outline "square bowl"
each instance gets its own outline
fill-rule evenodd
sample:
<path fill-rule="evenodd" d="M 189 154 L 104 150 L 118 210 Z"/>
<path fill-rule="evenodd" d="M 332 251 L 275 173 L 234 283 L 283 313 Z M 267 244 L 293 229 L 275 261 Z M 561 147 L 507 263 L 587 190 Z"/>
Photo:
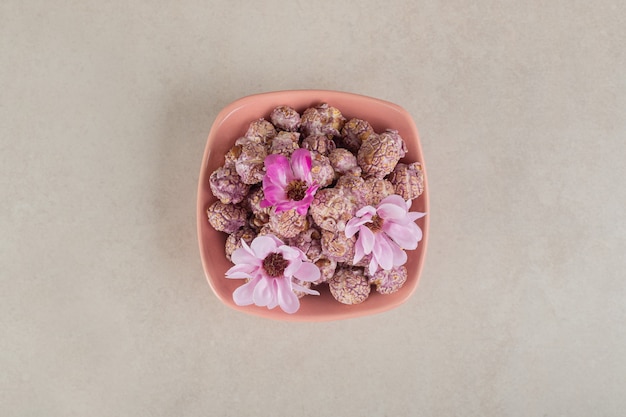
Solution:
<path fill-rule="evenodd" d="M 401 162 L 421 162 L 424 172 L 424 190 L 421 196 L 413 201 L 411 210 L 429 213 L 428 185 L 423 155 L 416 126 L 408 112 L 396 104 L 378 99 L 346 92 L 319 90 L 291 90 L 252 95 L 239 99 L 228 105 L 218 114 L 208 136 L 199 177 L 197 208 L 197 228 L 201 261 L 210 286 L 218 298 L 226 305 L 236 310 L 271 319 L 289 321 L 326 321 L 357 317 L 387 311 L 405 302 L 415 291 L 424 263 L 428 237 L 428 215 L 417 221 L 423 232 L 423 237 L 416 250 L 407 251 L 408 259 L 406 266 L 408 274 L 407 281 L 398 292 L 387 295 L 382 295 L 373 290 L 370 295 L 363 303 L 355 305 L 344 305 L 335 300 L 331 295 L 327 285 L 321 285 L 314 288 L 320 291 L 320 296 L 306 296 L 300 299 L 300 308 L 295 314 L 287 314 L 278 307 L 271 310 L 253 305 L 247 306 L 237 306 L 232 299 L 233 290 L 243 284 L 243 280 L 225 279 L 225 272 L 233 265 L 226 257 L 224 249 L 227 234 L 215 230 L 207 220 L 206 209 L 218 199 L 212 194 L 209 184 L 210 174 L 224 163 L 224 156 L 238 138 L 244 135 L 251 121 L 263 117 L 268 121 L 270 112 L 276 107 L 282 105 L 291 106 L 301 113 L 307 108 L 326 103 L 340 110 L 346 119 L 359 118 L 368 121 L 377 133 L 390 129 L 397 130 L 406 143 L 408 151 Z"/>

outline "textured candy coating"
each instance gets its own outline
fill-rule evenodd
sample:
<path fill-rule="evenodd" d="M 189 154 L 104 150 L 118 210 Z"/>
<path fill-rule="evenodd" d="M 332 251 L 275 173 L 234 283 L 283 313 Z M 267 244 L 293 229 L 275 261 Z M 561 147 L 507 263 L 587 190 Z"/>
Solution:
<path fill-rule="evenodd" d="M 306 216 L 299 215 L 295 209 L 288 210 L 276 213 L 275 208 L 273 208 L 270 215 L 269 222 L 270 228 L 283 238 L 292 238 L 308 228 L 309 224 Z"/>
<path fill-rule="evenodd" d="M 407 269 L 403 266 L 388 271 L 387 270 L 379 269 L 370 279 L 370 284 L 376 285 L 376 290 L 382 294 L 391 294 L 396 292 L 403 286 L 407 279 Z"/>
<path fill-rule="evenodd" d="M 313 262 L 317 265 L 320 270 L 320 278 L 316 281 L 312 283 L 318 285 L 325 282 L 329 281 L 333 277 L 337 267 L 337 262 L 330 260 L 323 256 Z"/>
<path fill-rule="evenodd" d="M 262 208 L 260 205 L 261 202 L 264 198 L 264 194 L 263 189 L 261 183 L 251 187 L 248 195 L 244 201 L 244 207 L 252 213 L 252 214 L 265 213 L 269 215 L 271 207 Z"/>
<path fill-rule="evenodd" d="M 338 148 L 330 152 L 329 157 L 330 162 L 333 168 L 337 174 L 341 175 L 354 170 L 358 168 L 357 161 L 356 157 L 348 150 L 344 148 Z"/>
<path fill-rule="evenodd" d="M 241 146 L 236 144 L 225 154 L 225 161 L 224 166 L 234 166 L 238 158 L 241 153 Z"/>
<path fill-rule="evenodd" d="M 271 141 L 269 146 L 270 148 L 269 154 L 280 154 L 285 156 L 290 157 L 295 150 L 299 148 L 299 141 L 300 133 L 294 132 L 280 131 Z"/>
<path fill-rule="evenodd" d="M 395 190 L 391 182 L 385 179 L 380 179 L 375 177 L 371 177 L 365 180 L 364 187 L 365 193 L 364 191 L 366 205 L 377 206 L 380 202 L 384 198 L 394 194 Z"/>
<path fill-rule="evenodd" d="M 343 267 L 337 269 L 332 279 L 328 281 L 330 291 L 333 297 L 338 301 L 342 303 L 351 305 L 361 303 L 366 300 L 370 293 L 371 288 L 365 275 L 363 268 L 349 267 Z"/>
<path fill-rule="evenodd" d="M 311 151 L 311 156 L 312 160 L 311 167 L 311 174 L 313 181 L 318 183 L 320 187 L 327 187 L 334 181 L 335 177 L 335 172 L 332 167 L 329 158 L 315 151 Z"/>
<path fill-rule="evenodd" d="M 353 260 L 355 252 L 356 236 L 346 237 L 345 232 L 331 232 L 327 230 L 322 230 L 321 242 L 322 254 L 329 259 L 338 262 L 347 262 Z"/>
<path fill-rule="evenodd" d="M 345 148 L 356 154 L 360 148 L 362 143 L 372 134 L 375 132 L 371 125 L 367 121 L 355 118 L 348 121 L 344 126 L 341 132 L 342 142 Z"/>
<path fill-rule="evenodd" d="M 270 119 L 272 123 L 276 128 L 287 131 L 296 131 L 299 129 L 301 122 L 301 118 L 298 112 L 293 108 L 288 106 L 282 105 L 284 106 L 279 106 L 272 110 L 270 115 Z"/>
<path fill-rule="evenodd" d="M 364 176 L 369 177 L 383 178 L 392 171 L 400 159 L 406 152 L 406 145 L 396 130 L 388 130 L 380 135 L 370 135 L 368 139 L 363 143 L 358 152 L 357 161 L 362 170 Z"/>
<path fill-rule="evenodd" d="M 340 132 L 344 125 L 346 120 L 338 109 L 325 103 L 316 107 L 306 109 L 302 115 L 301 120 L 301 130 L 305 136 L 316 135 L 328 135 L 339 136 Z"/>
<path fill-rule="evenodd" d="M 291 246 L 298 248 L 305 254 L 310 261 L 316 261 L 321 255 L 321 232 L 315 227 L 309 227 L 309 228 L 301 232 L 294 237 L 289 239 L 287 243 Z M 308 225 L 312 224 L 308 218 L 307 220 Z"/>
<path fill-rule="evenodd" d="M 238 174 L 234 165 L 229 165 L 218 168 L 210 175 L 209 182 L 212 193 L 224 204 L 235 204 L 243 201 L 249 191 L 250 186 L 242 181 L 240 176 Z"/>
<path fill-rule="evenodd" d="M 243 239 L 249 245 L 256 236 L 256 232 L 250 227 L 244 226 L 229 235 L 226 241 L 225 247 L 225 251 L 226 257 L 230 260 L 233 252 L 238 249 L 242 247 L 241 240 Z"/>
<path fill-rule="evenodd" d="M 314 221 L 320 228 L 334 232 L 343 231 L 348 221 L 354 217 L 357 209 L 354 198 L 339 188 L 326 188 L 317 191 L 314 199 L 309 209 Z"/>
<path fill-rule="evenodd" d="M 398 163 L 389 176 L 389 181 L 394 187 L 395 193 L 401 196 L 406 200 L 412 200 L 418 197 L 423 193 L 424 187 L 424 176 L 422 166 L 418 161 L 414 163 L 408 164 Z"/>
<path fill-rule="evenodd" d="M 230 204 L 225 204 L 220 201 L 217 201 L 207 208 L 207 216 L 210 223 L 216 230 L 228 233 L 232 233 L 246 224 L 247 217 L 247 211 L 241 206 Z"/>
<path fill-rule="evenodd" d="M 248 130 L 244 136 L 247 138 L 255 141 L 262 144 L 267 144 L 271 139 L 275 137 L 277 132 L 273 124 L 263 118 L 260 118 L 250 123 Z"/>
<path fill-rule="evenodd" d="M 267 155 L 265 145 L 247 138 L 239 138 L 235 144 L 241 147 L 240 153 L 235 163 L 235 168 L 241 179 L 246 184 L 256 184 L 261 182 L 265 174 L 264 160 Z"/>
<path fill-rule="evenodd" d="M 336 149 L 336 144 L 334 140 L 326 135 L 312 135 L 303 139 L 301 147 L 313 151 L 317 152 L 325 156 L 328 156 L 330 152 Z"/>

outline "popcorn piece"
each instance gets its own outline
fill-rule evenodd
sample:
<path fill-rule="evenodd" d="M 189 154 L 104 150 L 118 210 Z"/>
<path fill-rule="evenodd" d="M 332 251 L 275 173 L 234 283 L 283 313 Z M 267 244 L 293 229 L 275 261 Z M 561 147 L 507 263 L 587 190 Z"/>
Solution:
<path fill-rule="evenodd" d="M 337 269 L 332 279 L 328 281 L 331 294 L 338 301 L 342 303 L 351 305 L 361 303 L 366 300 L 370 293 L 371 288 L 365 275 L 363 268 L 345 267 Z"/>
<path fill-rule="evenodd" d="M 265 120 L 264 118 L 260 118 L 260 119 L 253 121 L 249 126 L 248 130 L 244 136 L 249 139 L 265 145 L 269 143 L 277 134 L 275 127 L 270 122 Z"/>
<path fill-rule="evenodd" d="M 314 108 L 309 108 L 304 111 L 301 118 L 301 130 L 306 136 L 322 134 L 327 135 L 339 136 L 346 120 L 338 109 L 327 105 L 329 104 L 324 103 Z"/>
<path fill-rule="evenodd" d="M 394 187 L 390 181 L 384 179 L 380 179 L 373 177 L 369 177 L 365 182 L 364 187 L 365 193 L 364 193 L 366 201 L 365 200 L 365 205 L 377 206 L 382 199 L 395 193 Z"/>
<path fill-rule="evenodd" d="M 355 172 L 350 172 L 344 175 L 340 176 L 336 183 L 335 188 L 341 189 L 345 195 L 358 209 L 366 205 L 366 195 L 365 180 L 360 175 L 360 168 Z"/>
<path fill-rule="evenodd" d="M 314 199 L 309 209 L 315 223 L 321 228 L 333 232 L 343 231 L 348 221 L 353 218 L 357 210 L 354 198 L 339 188 L 326 188 L 317 191 Z"/>
<path fill-rule="evenodd" d="M 225 162 L 224 166 L 234 166 L 238 158 L 241 153 L 241 146 L 236 144 L 226 153 L 225 158 Z"/>
<path fill-rule="evenodd" d="M 313 181 L 318 183 L 320 187 L 327 187 L 334 181 L 335 177 L 335 172 L 332 167 L 329 158 L 315 151 L 311 151 L 311 156 L 312 160 L 311 167 L 311 174 Z"/>
<path fill-rule="evenodd" d="M 267 155 L 265 146 L 263 144 L 247 138 L 241 138 L 237 140 L 236 145 L 240 145 L 241 149 L 240 153 L 235 163 L 235 168 L 241 179 L 246 184 L 256 184 L 261 182 L 265 173 L 264 160 Z"/>
<path fill-rule="evenodd" d="M 348 262 L 353 260 L 355 253 L 356 236 L 346 237 L 345 232 L 331 232 L 326 230 L 322 230 L 321 244 L 322 248 L 322 253 L 329 259 L 338 262 Z"/>
<path fill-rule="evenodd" d="M 288 106 L 279 106 L 272 111 L 270 115 L 270 119 L 273 125 L 277 128 L 282 130 L 296 132 L 299 128 L 301 123 L 301 119 L 299 113 L 294 109 Z"/>
<path fill-rule="evenodd" d="M 256 232 L 250 227 L 244 226 L 229 235 L 226 241 L 225 248 L 225 252 L 226 256 L 230 261 L 231 256 L 234 251 L 242 246 L 241 241 L 243 239 L 249 245 L 256 236 Z"/>
<path fill-rule="evenodd" d="M 315 151 L 325 156 L 328 156 L 330 152 L 336 149 L 336 145 L 335 141 L 330 138 L 326 135 L 312 135 L 305 138 L 302 142 L 302 147 L 311 151 Z"/>
<path fill-rule="evenodd" d="M 260 205 L 261 201 L 265 198 L 262 186 L 259 184 L 251 187 L 249 193 L 247 197 L 244 201 L 246 209 L 247 209 L 254 214 L 258 214 L 263 213 L 269 215 L 270 213 L 271 207 L 262 208 Z"/>
<path fill-rule="evenodd" d="M 314 261 L 315 265 L 320 269 L 320 278 L 316 281 L 312 283 L 318 285 L 328 281 L 334 276 L 337 266 L 337 262 L 328 259 L 322 256 L 318 260 Z"/>
<path fill-rule="evenodd" d="M 215 201 L 207 210 L 207 216 L 210 223 L 216 230 L 228 233 L 233 233 L 238 229 L 245 225 L 247 217 L 247 211 L 241 206 L 230 204 L 225 204 L 220 201 Z"/>
<path fill-rule="evenodd" d="M 261 208 L 260 203 L 264 198 L 263 189 L 261 185 L 252 186 L 247 198 L 243 202 L 244 206 L 252 215 L 249 221 L 250 226 L 256 230 L 259 230 L 268 223 L 271 210 L 271 207 Z"/>
<path fill-rule="evenodd" d="M 221 167 L 212 173 L 209 179 L 210 188 L 212 192 L 222 203 L 227 204 L 231 203 L 234 204 L 238 203 L 244 200 L 249 191 L 250 186 L 242 181 L 240 176 L 236 172 L 235 166 L 230 165 Z"/>
<path fill-rule="evenodd" d="M 355 175 L 351 172 L 344 175 L 340 176 L 335 186 L 337 188 L 342 188 L 348 191 L 359 191 L 363 193 L 365 186 L 365 180 L 359 175 Z"/>
<path fill-rule="evenodd" d="M 343 144 L 347 149 L 356 154 L 360 148 L 362 143 L 371 135 L 374 134 L 374 130 L 368 122 L 364 120 L 353 118 L 345 124 L 341 132 L 342 140 Z"/>
<path fill-rule="evenodd" d="M 406 146 L 403 140 L 395 130 L 389 130 L 379 135 L 370 135 L 368 139 L 364 142 L 358 152 L 357 161 L 362 170 L 364 176 L 369 177 L 383 178 L 392 171 L 400 159 L 406 152 Z"/>
<path fill-rule="evenodd" d="M 294 132 L 281 131 L 271 140 L 270 145 L 270 154 L 281 154 L 289 158 L 295 150 L 299 148 L 299 139 L 300 133 Z"/>
<path fill-rule="evenodd" d="M 310 261 L 316 261 L 322 254 L 320 238 L 321 240 L 321 233 L 316 227 L 310 227 L 293 238 L 289 239 L 287 243 L 291 246 L 296 247 L 304 253 Z M 307 219 L 308 224 L 313 224 L 310 220 Z"/>
<path fill-rule="evenodd" d="M 422 167 L 418 161 L 414 163 L 408 164 L 398 163 L 389 176 L 389 181 L 394 187 L 395 193 L 401 196 L 406 200 L 412 200 L 420 196 L 424 190 L 424 175 Z"/>
<path fill-rule="evenodd" d="M 299 215 L 295 209 L 288 210 L 276 213 L 275 208 L 273 208 L 270 215 L 269 221 L 269 225 L 274 232 L 284 238 L 292 238 L 308 228 L 309 226 L 306 216 Z"/>
<path fill-rule="evenodd" d="M 370 284 L 376 285 L 376 290 L 381 294 L 391 294 L 396 292 L 403 286 L 407 279 L 407 270 L 403 265 L 398 268 L 387 270 L 379 269 L 370 279 Z"/>
<path fill-rule="evenodd" d="M 330 152 L 329 157 L 330 162 L 335 172 L 341 175 L 354 170 L 358 168 L 357 161 L 356 157 L 348 150 L 344 148 L 338 148 Z"/>

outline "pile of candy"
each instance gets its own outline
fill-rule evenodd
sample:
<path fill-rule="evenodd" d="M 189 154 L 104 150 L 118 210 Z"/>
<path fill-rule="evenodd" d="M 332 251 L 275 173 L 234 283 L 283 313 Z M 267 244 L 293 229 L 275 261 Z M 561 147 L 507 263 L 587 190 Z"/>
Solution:
<path fill-rule="evenodd" d="M 209 181 L 212 193 L 219 199 L 207 209 L 208 220 L 215 229 L 228 234 L 224 253 L 235 265 L 226 273 L 226 278 L 245 279 L 246 283 L 234 291 L 233 298 L 238 305 L 279 306 L 290 314 L 299 308 L 299 298 L 307 294 L 320 295 L 314 288 L 319 285 L 328 285 L 333 298 L 344 304 L 358 304 L 368 298 L 372 284 L 381 295 L 397 292 L 407 279 L 405 250 L 416 249 L 423 235 L 415 221 L 426 214 L 409 211 L 411 201 L 421 195 L 424 189 L 424 178 L 421 163 L 399 163 L 406 152 L 406 145 L 396 130 L 376 133 L 367 121 L 354 118 L 347 121 L 339 110 L 326 103 L 305 110 L 301 115 L 291 107 L 281 105 L 272 111 L 268 121 L 263 118 L 253 121 L 246 132 L 225 155 L 225 164 L 210 175 Z"/>

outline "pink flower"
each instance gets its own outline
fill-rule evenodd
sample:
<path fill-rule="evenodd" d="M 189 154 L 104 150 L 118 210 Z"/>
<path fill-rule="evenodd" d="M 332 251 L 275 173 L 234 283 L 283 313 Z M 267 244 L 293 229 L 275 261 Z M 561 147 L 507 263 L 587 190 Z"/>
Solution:
<path fill-rule="evenodd" d="M 347 237 L 353 237 L 358 231 L 359 235 L 355 247 L 354 265 L 366 255 L 372 253 L 369 269 L 370 274 L 374 274 L 380 265 L 385 271 L 406 264 L 407 256 L 404 249 L 416 249 L 422 237 L 422 231 L 414 221 L 424 216 L 427 213 L 409 212 L 410 200 L 405 202 L 400 195 L 391 195 L 382 200 L 377 207 L 365 206 L 356 212 L 356 216 L 347 223 L 345 233 Z"/>
<path fill-rule="evenodd" d="M 310 151 L 301 148 L 294 151 L 290 160 L 285 156 L 278 154 L 268 155 L 265 159 L 266 174 L 263 179 L 263 189 L 265 197 L 260 204 L 261 208 L 276 206 L 277 213 L 295 208 L 298 214 L 305 215 L 319 186 L 312 180 L 311 171 L 311 156 Z"/>
<path fill-rule="evenodd" d="M 242 306 L 253 304 L 271 309 L 279 305 L 283 311 L 291 314 L 299 310 L 300 302 L 294 290 L 301 291 L 308 294 L 319 295 L 317 291 L 309 289 L 293 282 L 294 277 L 302 281 L 312 282 L 318 280 L 320 276 L 319 268 L 314 264 L 308 261 L 305 254 L 299 249 L 285 245 L 279 239 L 272 235 L 264 235 L 254 238 L 249 247 L 242 238 L 242 247 L 233 252 L 231 259 L 235 265 L 226 272 L 226 279 L 246 278 L 250 280 L 235 290 L 233 294 L 233 299 L 237 305 Z"/>

